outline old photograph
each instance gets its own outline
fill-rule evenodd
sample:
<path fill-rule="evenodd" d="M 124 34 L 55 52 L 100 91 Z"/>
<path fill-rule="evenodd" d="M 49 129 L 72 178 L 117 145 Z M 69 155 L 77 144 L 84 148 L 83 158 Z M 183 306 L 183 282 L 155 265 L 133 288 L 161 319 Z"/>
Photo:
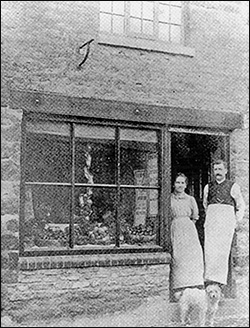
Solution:
<path fill-rule="evenodd" d="M 249 327 L 249 1 L 1 1 L 1 327 Z"/>

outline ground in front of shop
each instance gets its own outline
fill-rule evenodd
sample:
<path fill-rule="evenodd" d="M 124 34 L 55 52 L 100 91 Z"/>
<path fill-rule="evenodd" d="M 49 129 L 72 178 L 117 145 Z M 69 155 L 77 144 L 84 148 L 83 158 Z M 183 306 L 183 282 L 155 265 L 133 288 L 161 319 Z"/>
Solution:
<path fill-rule="evenodd" d="M 129 310 L 116 312 L 111 314 L 103 314 L 99 316 L 83 316 L 79 315 L 73 318 L 61 318 L 54 320 L 23 322 L 18 324 L 14 322 L 7 316 L 1 318 L 1 327 L 180 327 L 177 308 L 175 303 L 169 304 L 168 295 L 163 292 L 156 296 L 152 296 L 145 299 L 139 306 Z M 215 321 L 215 327 L 249 327 L 249 279 L 248 268 L 244 268 L 244 270 L 239 270 L 236 275 L 237 287 L 237 299 L 226 299 L 219 308 Z"/>

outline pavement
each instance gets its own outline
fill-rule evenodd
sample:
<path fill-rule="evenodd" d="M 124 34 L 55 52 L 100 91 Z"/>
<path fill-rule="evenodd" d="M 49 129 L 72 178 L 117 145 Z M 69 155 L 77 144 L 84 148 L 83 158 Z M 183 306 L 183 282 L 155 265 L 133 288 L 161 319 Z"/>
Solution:
<path fill-rule="evenodd" d="M 72 318 L 63 318 L 46 321 L 41 322 L 41 321 L 24 322 L 19 324 L 12 322 L 9 317 L 1 318 L 1 327 L 180 327 L 180 323 L 176 314 L 177 312 L 177 304 L 168 302 L 168 297 L 166 293 L 163 292 L 159 295 L 149 297 L 138 307 L 128 311 L 121 311 L 93 317 L 79 316 Z M 215 320 L 215 327 L 249 327 L 249 291 L 248 278 L 245 276 L 237 278 L 237 299 L 225 299 L 221 306 L 219 308 Z"/>

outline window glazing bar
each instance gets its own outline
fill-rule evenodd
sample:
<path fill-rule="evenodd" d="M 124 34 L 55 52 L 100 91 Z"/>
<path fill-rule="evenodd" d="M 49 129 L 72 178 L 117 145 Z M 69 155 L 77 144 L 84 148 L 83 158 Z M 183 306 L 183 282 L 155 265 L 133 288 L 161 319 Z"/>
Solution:
<path fill-rule="evenodd" d="M 115 246 L 118 247 L 120 246 L 120 220 L 119 216 L 120 212 L 120 192 L 121 194 L 120 185 L 120 177 L 121 163 L 120 142 L 120 129 L 118 126 L 116 129 L 116 134 L 115 138 L 116 142 L 116 152 L 115 150 L 116 156 L 116 172 L 115 181 L 117 186 L 116 201 L 116 225 L 115 242 Z"/>
<path fill-rule="evenodd" d="M 228 133 L 221 131 L 217 131 L 203 130 L 191 128 L 185 128 L 173 127 L 169 127 L 168 131 L 170 132 L 183 133 L 201 134 L 206 135 L 212 135 L 223 136 L 227 136 L 228 134 Z"/>
<path fill-rule="evenodd" d="M 158 213 L 157 218 L 158 222 L 157 223 L 156 240 L 156 244 L 160 246 L 161 244 L 161 235 L 160 237 L 161 229 L 161 225 L 163 216 L 162 213 L 163 209 L 162 208 L 163 202 L 162 183 L 165 183 L 162 181 L 164 176 L 163 169 L 163 164 L 162 166 L 164 156 L 163 147 L 164 143 L 163 136 L 163 130 L 159 131 L 158 130 L 157 136 L 158 144 L 157 142 L 158 148 L 158 155 L 159 153 L 158 162 L 158 183 L 160 187 L 157 189 L 159 189 L 158 198 Z"/>
<path fill-rule="evenodd" d="M 74 123 L 70 124 L 70 129 L 71 149 L 71 193 L 70 212 L 70 216 L 69 235 L 69 246 L 72 250 L 74 246 L 74 221 L 75 201 L 75 154 L 75 140 L 74 127 Z"/>
<path fill-rule="evenodd" d="M 25 175 L 26 169 L 26 121 L 24 117 L 21 123 L 21 148 L 20 165 L 21 169 L 20 186 L 20 211 L 19 216 L 20 214 L 19 239 L 19 251 L 21 256 L 24 252 L 24 232 L 26 227 L 25 226 L 25 192 L 26 194 L 25 185 L 26 173 Z"/>
<path fill-rule="evenodd" d="M 62 183 L 58 182 L 60 183 L 54 182 L 25 182 L 25 185 L 41 185 L 56 186 L 70 186 L 73 184 L 69 183 Z"/>
<path fill-rule="evenodd" d="M 156 185 L 157 186 L 143 185 L 120 185 L 121 188 L 136 189 L 160 189 L 160 187 Z"/>
<path fill-rule="evenodd" d="M 116 188 L 119 186 L 116 184 L 98 184 L 78 183 L 74 183 L 74 186 L 81 187 L 86 187 L 101 188 L 99 187 L 106 188 Z M 38 185 L 57 186 L 72 186 L 72 183 L 68 183 L 52 182 L 25 182 L 25 185 Z M 160 186 L 154 185 L 156 186 L 146 185 L 120 185 L 120 188 L 137 189 L 160 189 Z"/>

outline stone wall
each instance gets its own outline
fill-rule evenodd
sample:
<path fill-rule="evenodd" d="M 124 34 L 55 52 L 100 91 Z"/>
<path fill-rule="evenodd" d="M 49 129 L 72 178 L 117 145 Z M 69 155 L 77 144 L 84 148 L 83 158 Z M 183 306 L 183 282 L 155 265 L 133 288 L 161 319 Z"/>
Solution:
<path fill-rule="evenodd" d="M 21 127 L 22 111 L 14 110 L 4 106 L 1 110 L 1 245 L 2 281 L 6 279 L 10 280 L 12 279 L 16 280 L 16 272 L 12 270 L 9 255 L 9 253 L 18 250 L 19 223 L 19 201 L 20 179 L 20 155 L 21 133 Z"/>
<path fill-rule="evenodd" d="M 19 201 L 20 179 L 20 155 L 21 133 L 21 127 L 22 111 L 14 110 L 11 109 L 6 106 L 1 108 L 1 310 L 7 310 L 10 305 L 8 295 L 8 289 L 5 284 L 11 283 L 16 283 L 18 280 L 18 270 L 17 263 L 12 262 L 13 254 L 17 256 L 19 239 Z"/>
<path fill-rule="evenodd" d="M 14 321 L 45 320 L 54 317 L 72 317 L 78 314 L 93 316 L 104 313 L 131 309 L 141 304 L 147 296 L 156 295 L 163 292 L 168 295 L 169 266 L 166 262 L 166 255 L 157 257 L 163 263 L 153 264 L 152 257 L 149 263 L 144 256 L 138 257 L 139 265 L 127 265 L 119 259 L 120 265 L 103 267 L 95 266 L 89 266 L 91 261 L 95 260 L 95 256 L 88 256 L 88 259 L 83 260 L 84 256 L 69 256 L 62 259 L 53 258 L 54 263 L 63 263 L 62 268 L 52 269 L 41 269 L 37 270 L 37 264 L 26 267 L 26 270 L 19 271 L 18 283 L 10 283 L 6 285 L 8 290 L 8 301 L 6 302 L 5 309 Z M 28 262 L 47 263 L 52 259 L 32 258 Z M 132 263 L 133 255 L 128 254 L 127 257 Z M 108 254 L 105 259 L 109 261 Z M 112 256 L 113 261 L 116 256 Z"/>

